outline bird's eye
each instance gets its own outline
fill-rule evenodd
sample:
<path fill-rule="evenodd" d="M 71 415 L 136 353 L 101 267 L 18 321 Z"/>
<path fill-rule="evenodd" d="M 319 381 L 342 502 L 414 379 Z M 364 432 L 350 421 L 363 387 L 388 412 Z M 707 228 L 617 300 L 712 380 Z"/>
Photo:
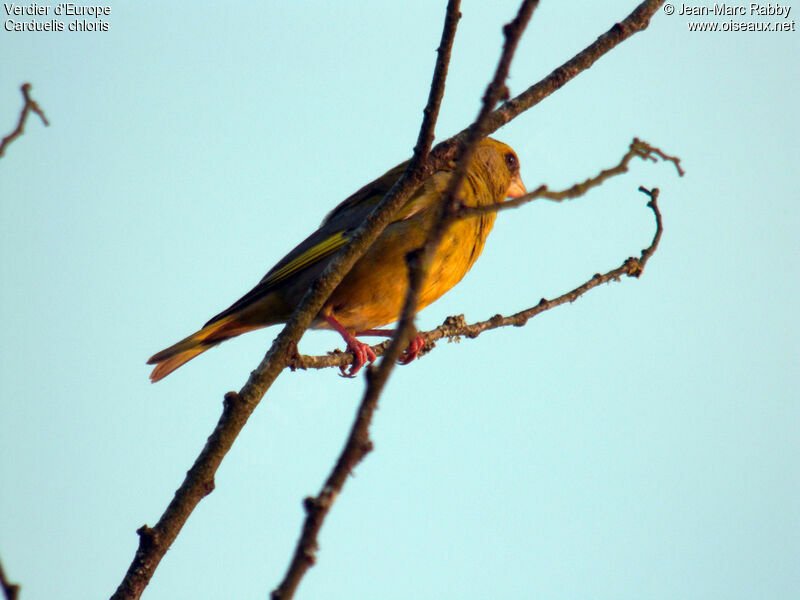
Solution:
<path fill-rule="evenodd" d="M 518 164 L 518 160 L 515 154 L 510 152 L 505 155 L 505 162 L 510 171 L 513 172 L 517 170 L 519 166 Z"/>

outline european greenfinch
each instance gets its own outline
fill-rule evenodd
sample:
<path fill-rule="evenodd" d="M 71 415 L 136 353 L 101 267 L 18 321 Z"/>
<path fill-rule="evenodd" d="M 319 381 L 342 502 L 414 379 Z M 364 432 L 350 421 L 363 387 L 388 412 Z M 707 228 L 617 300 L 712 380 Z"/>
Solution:
<path fill-rule="evenodd" d="M 403 163 L 353 194 L 328 214 L 319 228 L 278 262 L 250 292 L 213 318 L 199 331 L 151 357 L 147 363 L 156 365 L 149 378 L 158 381 L 191 359 L 221 342 L 246 332 L 287 321 L 312 282 L 325 268 L 340 248 L 348 243 L 350 233 L 356 229 L 376 206 L 403 172 L 408 163 Z M 437 207 L 443 201 L 454 168 L 453 163 L 424 180 L 376 240 L 359 259 L 333 292 L 312 323 L 313 328 L 333 328 L 341 334 L 354 356 L 348 375 L 352 376 L 367 362 L 376 358 L 369 346 L 357 339 L 356 335 L 391 335 L 392 330 L 375 329 L 398 320 L 400 316 L 408 284 L 406 254 L 424 245 L 432 227 Z M 447 229 L 431 263 L 419 297 L 418 310 L 435 301 L 462 279 L 481 253 L 496 216 L 495 211 L 455 220 Z M 500 203 L 507 197 L 518 197 L 526 193 L 515 152 L 504 143 L 486 137 L 476 148 L 457 197 L 464 206 L 477 207 Z M 425 341 L 417 336 L 406 351 L 402 362 L 411 362 Z"/>

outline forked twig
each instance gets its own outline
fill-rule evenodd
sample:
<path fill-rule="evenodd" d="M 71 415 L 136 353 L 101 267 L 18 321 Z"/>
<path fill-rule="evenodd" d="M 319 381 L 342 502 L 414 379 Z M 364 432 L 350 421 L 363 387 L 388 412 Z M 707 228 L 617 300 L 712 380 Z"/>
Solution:
<path fill-rule="evenodd" d="M 10 143 L 23 134 L 25 125 L 29 114 L 33 112 L 39 116 L 45 126 L 49 126 L 49 122 L 46 117 L 43 111 L 36 102 L 30 96 L 30 91 L 33 86 L 29 83 L 24 83 L 20 88 L 24 100 L 24 104 L 20 114 L 16 128 L 0 141 L 0 157 L 3 156 L 6 148 Z"/>

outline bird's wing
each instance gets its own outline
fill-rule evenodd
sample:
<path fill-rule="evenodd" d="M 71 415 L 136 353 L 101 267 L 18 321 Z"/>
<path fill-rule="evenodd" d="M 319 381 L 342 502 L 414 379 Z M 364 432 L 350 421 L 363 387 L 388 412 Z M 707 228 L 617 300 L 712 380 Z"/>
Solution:
<path fill-rule="evenodd" d="M 363 187 L 338 205 L 326 217 L 319 228 L 291 251 L 272 268 L 255 287 L 227 309 L 212 318 L 206 326 L 249 306 L 276 289 L 294 284 L 304 290 L 324 269 L 334 254 L 351 239 L 349 234 L 359 226 L 375 208 L 407 166 L 406 162 L 392 169 L 379 178 Z M 425 209 L 435 201 L 437 191 L 445 186 L 443 173 L 436 173 L 420 187 L 394 217 L 393 222 L 407 219 Z"/>
<path fill-rule="evenodd" d="M 222 319 L 251 305 L 281 286 L 289 285 L 294 280 L 300 284 L 298 276 L 305 275 L 308 283 L 322 271 L 328 263 L 328 259 L 350 240 L 347 233 L 341 230 L 332 232 L 328 231 L 324 228 L 320 228 L 290 252 L 269 271 L 255 287 L 228 308 L 211 319 L 206 326 Z"/>
<path fill-rule="evenodd" d="M 380 177 L 364 186 L 343 201 L 327 214 L 320 227 L 328 225 L 337 226 L 344 228 L 353 228 L 364 221 L 403 173 L 409 161 L 406 161 L 388 171 Z"/>

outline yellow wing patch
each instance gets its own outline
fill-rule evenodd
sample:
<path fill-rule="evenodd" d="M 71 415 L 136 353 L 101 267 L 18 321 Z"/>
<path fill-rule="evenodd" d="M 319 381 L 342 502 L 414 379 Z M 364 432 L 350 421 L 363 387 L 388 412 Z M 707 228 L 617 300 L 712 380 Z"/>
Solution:
<path fill-rule="evenodd" d="M 266 279 L 264 283 L 270 285 L 275 284 L 285 279 L 307 267 L 332 254 L 348 242 L 349 238 L 342 232 L 337 232 L 306 251 L 273 273 Z"/>

